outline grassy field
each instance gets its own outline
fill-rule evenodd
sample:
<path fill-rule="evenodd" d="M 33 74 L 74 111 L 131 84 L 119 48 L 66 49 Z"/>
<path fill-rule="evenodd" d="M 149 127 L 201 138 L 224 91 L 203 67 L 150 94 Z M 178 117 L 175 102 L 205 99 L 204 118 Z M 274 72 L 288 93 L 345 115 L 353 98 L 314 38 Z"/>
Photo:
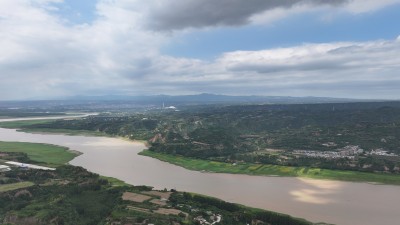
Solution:
<path fill-rule="evenodd" d="M 332 170 L 315 168 L 297 167 L 293 167 L 273 165 L 269 165 L 245 163 L 240 163 L 236 165 L 220 162 L 196 159 L 157 153 L 147 150 L 140 152 L 140 155 L 148 156 L 183 167 L 187 169 L 201 171 L 222 173 L 245 174 L 251 175 L 270 176 L 302 177 L 318 179 L 323 179 L 347 181 L 362 182 L 370 182 L 384 184 L 389 184 L 400 185 L 400 175 L 388 174 L 369 173 L 353 171 Z"/>
<path fill-rule="evenodd" d="M 107 180 L 112 186 L 117 187 L 129 187 L 132 185 L 125 183 L 126 182 L 120 180 L 116 178 L 104 176 L 101 176 L 101 178 Z"/>
<path fill-rule="evenodd" d="M 19 142 L 0 142 L 0 151 L 7 152 L 25 152 L 30 159 L 40 163 L 41 165 L 52 166 L 59 166 L 65 164 L 70 161 L 77 156 L 77 153 L 68 150 L 68 148 L 63 147 L 54 145 L 46 144 L 31 143 Z"/>
<path fill-rule="evenodd" d="M 0 193 L 3 192 L 10 191 L 23 188 L 29 187 L 34 185 L 34 183 L 30 182 L 29 182 L 25 181 L 27 182 L 23 182 L 8 184 L 4 184 L 0 185 Z"/>

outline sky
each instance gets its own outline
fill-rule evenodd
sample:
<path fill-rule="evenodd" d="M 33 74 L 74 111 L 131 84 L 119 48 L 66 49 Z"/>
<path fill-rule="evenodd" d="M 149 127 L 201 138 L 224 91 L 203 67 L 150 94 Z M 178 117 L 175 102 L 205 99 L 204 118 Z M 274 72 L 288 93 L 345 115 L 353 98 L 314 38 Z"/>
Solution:
<path fill-rule="evenodd" d="M 235 95 L 292 96 L 310 96 L 373 99 L 400 99 L 400 0 L 198 0 L 0 0 L 0 100 L 60 99 L 81 95 L 93 96 L 110 95 L 156 95 L 160 94 L 177 95 L 207 93 Z"/>

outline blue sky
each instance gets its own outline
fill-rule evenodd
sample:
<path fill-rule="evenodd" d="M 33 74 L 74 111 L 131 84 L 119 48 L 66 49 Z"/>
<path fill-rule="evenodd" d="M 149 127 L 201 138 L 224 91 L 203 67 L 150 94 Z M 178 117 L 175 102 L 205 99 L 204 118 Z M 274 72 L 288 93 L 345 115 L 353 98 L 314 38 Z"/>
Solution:
<path fill-rule="evenodd" d="M 297 45 L 304 43 L 318 43 L 344 41 L 365 41 L 381 39 L 394 39 L 400 35 L 400 23 L 394 21 L 400 21 L 400 4 L 399 4 L 371 13 L 371 12 L 354 15 L 354 14 L 344 12 L 334 13 L 333 18 L 328 21 L 324 20 L 324 14 L 320 12 L 296 15 L 265 25 L 253 25 L 241 27 L 225 27 L 216 29 L 204 30 L 200 30 L 184 34 L 178 35 L 162 49 L 163 53 L 179 57 L 189 57 L 209 59 L 217 56 L 224 52 L 240 50 L 255 50 L 279 47 L 285 47 Z"/>
<path fill-rule="evenodd" d="M 100 0 L 96 1 L 68 0 L 1 0 L 0 5 L 0 73 L 0 100 L 37 99 L 48 99 L 79 95 L 133 95 L 213 93 L 235 95 L 313 96 L 390 99 L 399 99 L 400 72 L 400 0 L 333 0 L 329 1 L 305 0 L 278 1 L 272 0 L 146 0 Z"/>
<path fill-rule="evenodd" d="M 89 23 L 93 22 L 96 18 L 97 17 L 96 12 L 96 6 L 97 2 L 91 0 L 87 1 L 77 0 L 64 0 L 66 1 L 52 3 L 54 4 L 51 4 L 58 9 L 53 13 L 60 16 L 66 20 L 67 20 L 70 25 L 75 25 L 85 23 Z"/>

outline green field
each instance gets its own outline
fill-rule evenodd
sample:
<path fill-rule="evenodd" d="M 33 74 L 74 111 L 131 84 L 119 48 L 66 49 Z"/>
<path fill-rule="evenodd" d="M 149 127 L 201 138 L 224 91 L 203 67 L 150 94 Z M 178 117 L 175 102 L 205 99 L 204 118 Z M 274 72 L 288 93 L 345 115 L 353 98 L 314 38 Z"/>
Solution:
<path fill-rule="evenodd" d="M 269 176 L 303 177 L 318 179 L 324 179 L 359 182 L 370 182 L 384 184 L 389 184 L 400 185 L 400 175 L 388 174 L 369 173 L 353 171 L 332 170 L 315 168 L 297 167 L 293 167 L 273 165 L 243 163 L 233 164 L 213 161 L 190 158 L 157 153 L 147 150 L 145 150 L 138 154 L 151 157 L 192 170 L 221 173 L 244 174 L 252 175 Z"/>
<path fill-rule="evenodd" d="M 133 185 L 127 184 L 127 183 L 123 181 L 113 177 L 101 176 L 99 176 L 103 179 L 107 180 L 109 183 L 110 184 L 114 187 L 129 187 Z"/>
<path fill-rule="evenodd" d="M 22 152 L 27 154 L 30 159 L 43 165 L 50 166 L 59 166 L 67 163 L 77 156 L 77 153 L 68 150 L 68 148 L 63 147 L 54 145 L 46 144 L 31 143 L 19 142 L 0 142 L 0 151 L 5 152 Z"/>
<path fill-rule="evenodd" d="M 27 182 L 23 182 L 8 184 L 4 184 L 0 185 L 0 193 L 3 192 L 10 191 L 23 188 L 29 187 L 35 185 L 33 184 L 35 183 L 31 182 L 25 181 Z"/>

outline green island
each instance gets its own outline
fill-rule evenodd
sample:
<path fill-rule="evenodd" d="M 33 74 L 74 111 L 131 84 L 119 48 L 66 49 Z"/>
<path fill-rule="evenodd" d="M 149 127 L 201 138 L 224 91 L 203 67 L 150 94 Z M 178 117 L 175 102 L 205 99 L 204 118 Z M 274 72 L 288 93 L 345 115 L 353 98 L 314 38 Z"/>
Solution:
<path fill-rule="evenodd" d="M 25 163 L 35 163 L 39 165 L 54 167 L 60 166 L 66 164 L 78 155 L 79 153 L 71 151 L 68 148 L 49 144 L 30 143 L 22 142 L 4 142 L 0 141 L 0 152 L 15 153 L 24 153 L 17 156 L 3 156 L 2 159 L 13 160 Z"/>
<path fill-rule="evenodd" d="M 78 225 L 101 224 L 107 225 L 124 224 L 154 224 L 158 225 L 199 224 L 203 222 L 225 225 L 237 224 L 305 225 L 314 224 L 303 219 L 295 218 L 287 215 L 248 207 L 223 201 L 218 199 L 192 193 L 180 192 L 173 190 L 154 190 L 150 187 L 144 186 L 133 186 L 113 178 L 99 176 L 80 167 L 65 165 L 69 158 L 74 156 L 68 149 L 52 145 L 14 142 L 1 142 L 0 157 L 3 161 L 8 160 L 20 160 L 20 162 L 39 163 L 46 166 L 56 166 L 56 170 L 38 170 L 14 167 L 9 171 L 0 171 L 0 223 L 5 225 L 24 224 L 38 225 L 42 224 L 67 225 Z M 53 154 L 49 149 L 61 154 L 63 150 L 66 157 L 61 157 L 58 161 L 54 160 Z M 40 153 L 41 157 L 36 156 Z"/>

